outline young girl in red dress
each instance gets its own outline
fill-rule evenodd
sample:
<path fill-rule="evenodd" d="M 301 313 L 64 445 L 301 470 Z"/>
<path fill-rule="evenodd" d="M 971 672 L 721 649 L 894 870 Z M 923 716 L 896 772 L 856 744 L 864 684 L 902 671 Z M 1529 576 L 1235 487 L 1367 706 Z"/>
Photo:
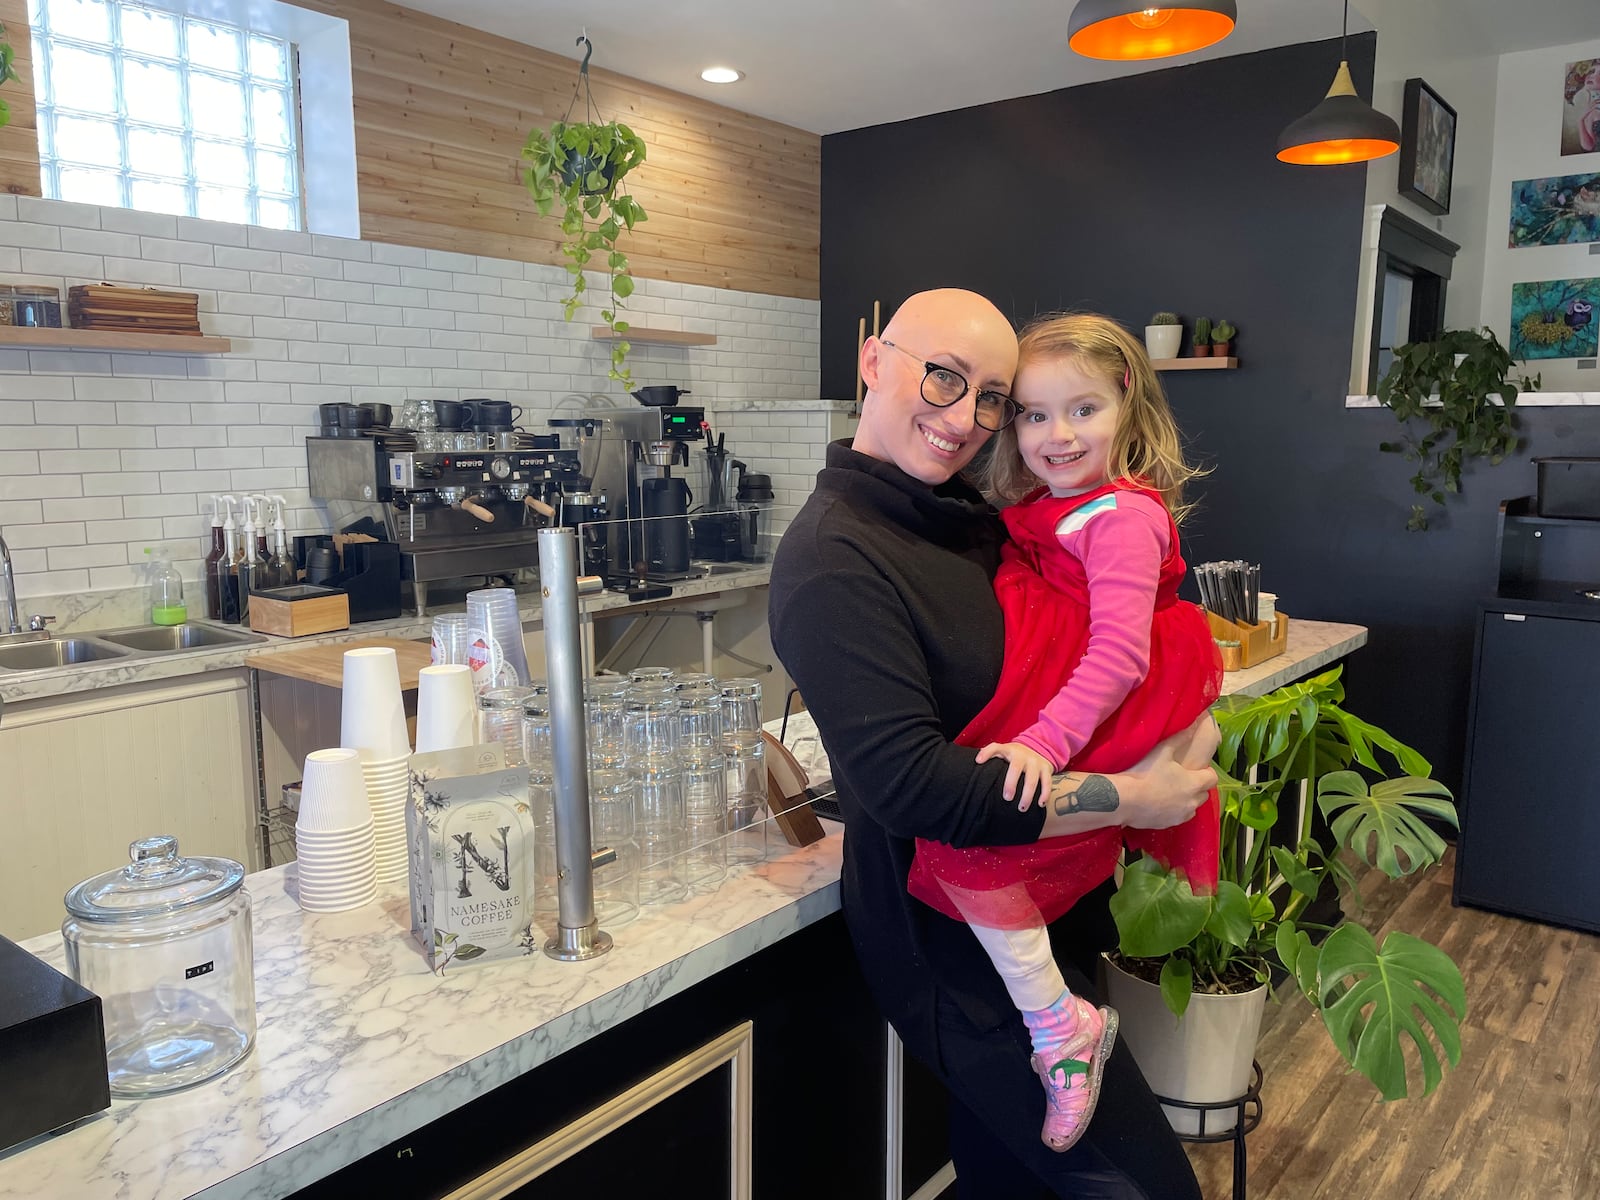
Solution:
<path fill-rule="evenodd" d="M 1130 768 L 1160 740 L 1190 726 L 1220 694 L 1221 661 L 1202 612 L 1175 594 L 1185 572 L 1174 518 L 1183 515 L 1182 486 L 1198 473 L 1185 464 L 1176 423 L 1143 345 L 1108 317 L 1084 314 L 1046 317 L 1023 332 L 1014 394 L 1023 411 L 995 440 L 984 484 L 998 504 L 1011 537 L 994 584 L 1005 618 L 1005 661 L 996 696 L 956 740 L 1009 762 L 1005 793 L 1009 800 L 1021 782 L 1020 804 L 1044 803 L 1050 773 L 1067 769 L 1101 775 Z M 1016 846 L 959 848 L 920 839 L 908 884 L 912 896 L 971 926 L 1002 977 L 1031 1034 L 1035 1067 L 1047 1094 L 1043 1142 L 1061 1152 L 1080 1138 L 1097 1104 L 1102 1065 L 1116 1037 L 1117 1013 L 1070 994 L 1051 954 L 1046 926 L 1112 874 L 1123 846 L 1150 853 L 1185 874 L 1196 893 L 1216 890 L 1220 814 L 1215 791 L 1189 822 L 1167 831 L 1114 828 Z M 1101 802 L 1090 779 L 1072 802 L 1091 810 Z"/>

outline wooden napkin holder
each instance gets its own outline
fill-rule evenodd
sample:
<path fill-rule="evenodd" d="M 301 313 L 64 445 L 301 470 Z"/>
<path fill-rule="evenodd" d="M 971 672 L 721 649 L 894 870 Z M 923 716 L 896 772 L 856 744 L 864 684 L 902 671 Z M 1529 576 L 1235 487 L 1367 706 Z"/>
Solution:
<path fill-rule="evenodd" d="M 250 593 L 248 614 L 251 630 L 289 638 L 348 629 L 350 623 L 349 595 L 343 590 L 296 583 L 290 586 Z"/>
<path fill-rule="evenodd" d="M 790 845 L 798 847 L 809 845 L 823 838 L 825 833 L 812 806 L 812 798 L 807 794 L 808 776 L 804 769 L 782 743 L 770 733 L 763 732 L 768 779 L 768 804 L 774 820 Z"/>
<path fill-rule="evenodd" d="M 1284 653 L 1286 648 L 1288 618 L 1281 612 L 1276 613 L 1271 623 L 1235 624 L 1206 609 L 1206 616 L 1213 639 L 1220 643 L 1237 642 L 1237 646 L 1220 646 L 1225 673 L 1251 667 Z"/>

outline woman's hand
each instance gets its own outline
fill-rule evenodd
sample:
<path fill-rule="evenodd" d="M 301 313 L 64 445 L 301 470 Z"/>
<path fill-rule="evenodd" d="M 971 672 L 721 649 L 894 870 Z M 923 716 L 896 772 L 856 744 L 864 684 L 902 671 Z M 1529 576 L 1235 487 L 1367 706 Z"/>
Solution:
<path fill-rule="evenodd" d="M 1211 763 L 1221 735 L 1208 711 L 1186 730 L 1161 741 L 1132 769 L 1116 777 L 1124 825 L 1136 828 L 1162 829 L 1180 825 L 1194 814 L 1218 780 Z"/>
<path fill-rule="evenodd" d="M 976 761 L 981 764 L 997 757 L 1006 760 L 1009 764 L 1002 794 L 1007 801 L 1013 798 L 1019 778 L 1024 782 L 1018 804 L 1019 811 L 1026 812 L 1036 799 L 1043 804 L 1050 780 L 1056 769 L 1053 762 L 1029 747 L 1019 743 L 989 743 L 978 753 Z"/>

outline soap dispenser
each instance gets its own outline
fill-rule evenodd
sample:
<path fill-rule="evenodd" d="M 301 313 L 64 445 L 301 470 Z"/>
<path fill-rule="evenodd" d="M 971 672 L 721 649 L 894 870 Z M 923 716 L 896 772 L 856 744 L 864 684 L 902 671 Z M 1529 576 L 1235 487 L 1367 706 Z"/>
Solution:
<path fill-rule="evenodd" d="M 223 554 L 216 562 L 214 570 L 218 597 L 218 608 L 217 619 L 227 624 L 238 624 L 241 619 L 239 581 L 235 559 L 238 551 L 237 530 L 234 520 L 234 505 L 237 499 L 230 495 L 218 496 L 225 513 L 225 521 L 223 526 L 224 546 Z"/>
<path fill-rule="evenodd" d="M 147 547 L 143 553 L 150 558 L 151 565 L 149 581 L 150 617 L 153 624 L 165 626 L 179 625 L 187 622 L 187 610 L 183 595 L 183 583 L 181 575 L 172 564 L 165 550 L 157 551 Z"/>

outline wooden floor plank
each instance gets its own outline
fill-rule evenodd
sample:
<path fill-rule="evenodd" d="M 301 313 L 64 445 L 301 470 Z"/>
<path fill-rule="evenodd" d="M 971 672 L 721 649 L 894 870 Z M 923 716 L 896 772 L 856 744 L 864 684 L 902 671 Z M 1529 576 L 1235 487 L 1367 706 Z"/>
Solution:
<path fill-rule="evenodd" d="M 1450 904 L 1453 851 L 1442 869 L 1396 883 L 1362 871 L 1369 899 L 1361 922 L 1379 934 L 1398 927 L 1441 946 L 1455 958 L 1468 984 L 1469 1011 L 1462 1030 L 1462 1062 L 1429 1097 L 1384 1104 L 1365 1079 L 1348 1071 L 1313 1010 L 1287 986 L 1281 1003 L 1269 1004 L 1257 1055 L 1264 1071 L 1262 1123 L 1248 1138 L 1250 1200 L 1353 1200 L 1370 1196 L 1408 1200 L 1591 1200 L 1600 1199 L 1600 938 Z M 1207 1200 L 1231 1198 L 1231 1146 L 1188 1146 Z"/>

